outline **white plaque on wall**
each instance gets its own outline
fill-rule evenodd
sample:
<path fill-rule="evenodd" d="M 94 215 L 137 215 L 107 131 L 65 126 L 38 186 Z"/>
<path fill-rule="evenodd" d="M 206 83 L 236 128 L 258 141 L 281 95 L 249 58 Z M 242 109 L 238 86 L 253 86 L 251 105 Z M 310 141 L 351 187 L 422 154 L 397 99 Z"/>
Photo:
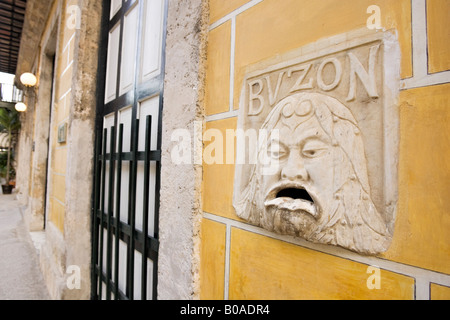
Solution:
<path fill-rule="evenodd" d="M 386 251 L 392 240 L 397 200 L 397 177 L 399 116 L 397 105 L 400 77 L 400 51 L 396 35 L 391 32 L 379 32 L 361 30 L 325 39 L 251 67 L 244 80 L 238 120 L 237 149 L 234 198 L 233 202 L 237 215 L 250 223 L 276 233 L 300 237 L 312 242 L 339 246 L 364 254 L 375 254 Z"/>

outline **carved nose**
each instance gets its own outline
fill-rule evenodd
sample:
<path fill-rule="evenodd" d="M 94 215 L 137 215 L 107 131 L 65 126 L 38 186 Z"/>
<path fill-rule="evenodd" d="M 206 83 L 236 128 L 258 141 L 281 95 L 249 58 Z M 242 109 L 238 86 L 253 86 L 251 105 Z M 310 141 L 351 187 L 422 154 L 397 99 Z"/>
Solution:
<path fill-rule="evenodd" d="M 292 152 L 289 156 L 288 162 L 281 172 L 281 178 L 286 180 L 295 181 L 297 180 L 306 181 L 310 178 L 307 171 L 304 166 L 304 163 L 302 157 L 295 152 Z"/>

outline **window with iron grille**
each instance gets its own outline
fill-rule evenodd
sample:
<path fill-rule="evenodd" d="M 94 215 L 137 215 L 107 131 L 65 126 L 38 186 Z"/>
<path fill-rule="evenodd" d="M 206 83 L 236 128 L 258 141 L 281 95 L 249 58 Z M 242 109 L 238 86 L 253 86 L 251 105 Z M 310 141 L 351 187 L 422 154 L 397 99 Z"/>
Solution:
<path fill-rule="evenodd" d="M 164 83 L 164 58 L 166 23 L 168 0 L 104 0 L 103 32 L 99 71 L 103 75 L 99 81 L 99 98 L 97 112 L 97 125 L 92 224 L 92 299 L 115 299 L 157 299 L 158 225 L 163 95 Z"/>

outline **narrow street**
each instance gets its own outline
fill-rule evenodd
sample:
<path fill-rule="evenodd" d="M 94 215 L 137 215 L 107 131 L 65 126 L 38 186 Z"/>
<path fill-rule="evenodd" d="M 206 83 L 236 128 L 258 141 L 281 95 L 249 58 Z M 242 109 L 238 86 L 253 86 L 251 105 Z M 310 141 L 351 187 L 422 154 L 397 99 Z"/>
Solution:
<path fill-rule="evenodd" d="M 38 253 L 30 235 L 27 231 L 25 226 L 19 204 L 14 195 L 4 195 L 0 194 L 0 300 L 43 300 L 50 299 L 41 273 L 39 268 Z"/>

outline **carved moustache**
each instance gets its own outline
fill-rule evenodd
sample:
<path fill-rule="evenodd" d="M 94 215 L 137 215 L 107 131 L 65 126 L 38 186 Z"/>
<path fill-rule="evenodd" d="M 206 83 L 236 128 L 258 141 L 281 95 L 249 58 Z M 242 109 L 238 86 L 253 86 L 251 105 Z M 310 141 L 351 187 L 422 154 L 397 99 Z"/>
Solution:
<path fill-rule="evenodd" d="M 307 187 L 300 183 L 289 181 L 281 181 L 271 188 L 265 199 L 264 205 L 268 209 L 272 207 L 297 213 L 305 212 L 317 219 L 320 213 L 320 209 L 316 195 L 307 190 Z"/>

